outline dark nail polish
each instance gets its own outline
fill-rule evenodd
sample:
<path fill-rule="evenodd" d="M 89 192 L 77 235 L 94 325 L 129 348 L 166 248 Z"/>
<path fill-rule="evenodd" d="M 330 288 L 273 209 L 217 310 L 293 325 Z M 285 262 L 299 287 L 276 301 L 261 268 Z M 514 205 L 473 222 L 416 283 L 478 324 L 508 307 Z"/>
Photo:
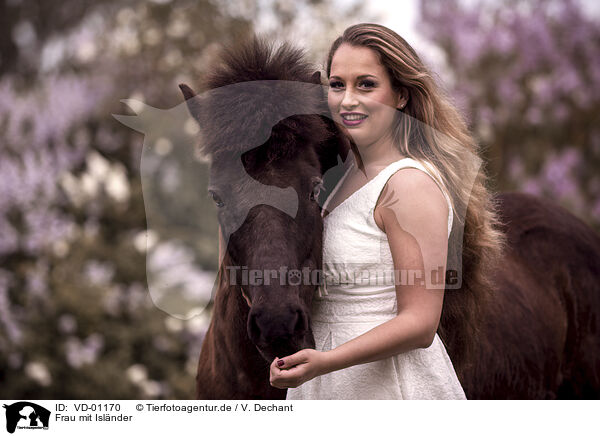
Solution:
<path fill-rule="evenodd" d="M 280 360 L 277 361 L 277 366 L 280 367 L 284 365 L 284 361 L 280 359 Z"/>

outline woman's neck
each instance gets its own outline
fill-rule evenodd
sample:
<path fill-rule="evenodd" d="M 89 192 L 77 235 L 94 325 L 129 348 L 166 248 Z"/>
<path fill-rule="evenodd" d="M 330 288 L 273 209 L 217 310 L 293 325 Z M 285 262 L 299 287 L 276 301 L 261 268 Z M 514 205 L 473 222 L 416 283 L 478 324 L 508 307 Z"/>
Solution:
<path fill-rule="evenodd" d="M 400 152 L 393 144 L 392 140 L 387 138 L 384 140 L 383 139 L 366 147 L 357 146 L 358 151 L 360 154 L 360 161 L 362 161 L 363 167 L 367 177 L 377 174 L 381 168 L 401 159 L 407 157 Z M 356 156 L 355 157 L 356 161 L 359 161 Z"/>

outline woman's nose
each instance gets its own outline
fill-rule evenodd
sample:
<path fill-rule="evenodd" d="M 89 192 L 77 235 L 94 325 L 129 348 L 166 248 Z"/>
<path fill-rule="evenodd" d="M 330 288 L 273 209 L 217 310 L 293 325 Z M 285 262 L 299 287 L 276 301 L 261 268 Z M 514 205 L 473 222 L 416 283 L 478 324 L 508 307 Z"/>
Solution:
<path fill-rule="evenodd" d="M 346 109 L 354 108 L 358 105 L 358 101 L 355 94 L 349 91 L 345 91 L 344 94 L 341 104 L 342 107 Z"/>

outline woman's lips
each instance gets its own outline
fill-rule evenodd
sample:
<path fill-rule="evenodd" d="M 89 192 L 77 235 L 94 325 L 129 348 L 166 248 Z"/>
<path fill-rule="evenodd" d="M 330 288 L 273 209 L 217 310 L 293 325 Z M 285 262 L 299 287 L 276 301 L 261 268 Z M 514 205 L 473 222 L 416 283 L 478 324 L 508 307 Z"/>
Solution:
<path fill-rule="evenodd" d="M 355 126 L 361 124 L 367 117 L 367 115 L 356 113 L 346 113 L 340 115 L 343 124 L 347 126 Z M 351 119 L 346 119 L 349 118 Z"/>

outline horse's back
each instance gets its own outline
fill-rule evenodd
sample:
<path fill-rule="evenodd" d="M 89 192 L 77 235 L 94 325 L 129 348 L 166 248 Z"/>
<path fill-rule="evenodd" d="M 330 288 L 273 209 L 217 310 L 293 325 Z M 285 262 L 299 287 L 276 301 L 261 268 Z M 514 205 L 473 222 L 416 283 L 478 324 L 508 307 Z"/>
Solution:
<path fill-rule="evenodd" d="M 598 328 L 600 321 L 600 239 L 596 232 L 564 208 L 549 201 L 528 194 L 508 192 L 496 195 L 499 217 L 507 237 L 507 249 L 505 259 L 495 272 L 497 287 L 485 324 L 480 359 L 475 370 L 482 373 L 477 379 L 488 380 L 489 386 L 470 386 L 474 393 L 471 397 L 522 398 L 598 398 L 600 394 L 600 337 Z M 494 371 L 496 377 L 482 377 L 483 372 Z"/>

